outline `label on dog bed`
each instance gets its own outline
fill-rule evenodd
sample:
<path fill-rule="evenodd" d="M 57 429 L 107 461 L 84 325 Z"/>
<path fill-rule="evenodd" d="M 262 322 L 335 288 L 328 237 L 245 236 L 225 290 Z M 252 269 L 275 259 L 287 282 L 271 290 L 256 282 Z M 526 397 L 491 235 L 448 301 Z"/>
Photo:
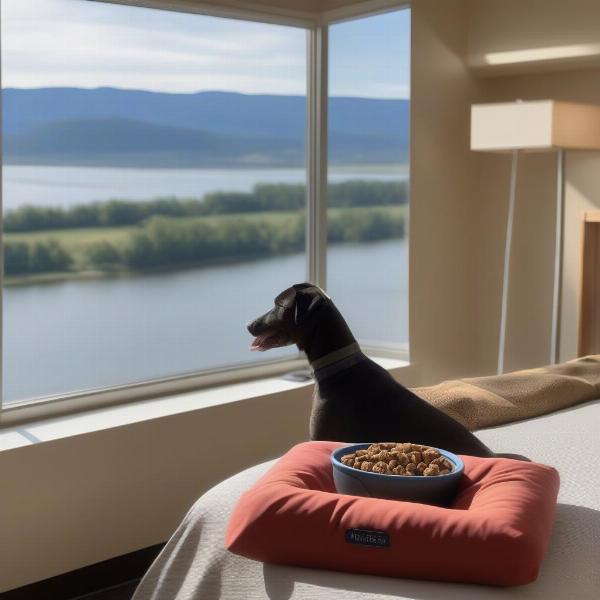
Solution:
<path fill-rule="evenodd" d="M 390 547 L 390 542 L 389 536 L 386 532 L 360 529 L 347 529 L 345 533 L 345 541 L 349 543 L 374 547 Z"/>

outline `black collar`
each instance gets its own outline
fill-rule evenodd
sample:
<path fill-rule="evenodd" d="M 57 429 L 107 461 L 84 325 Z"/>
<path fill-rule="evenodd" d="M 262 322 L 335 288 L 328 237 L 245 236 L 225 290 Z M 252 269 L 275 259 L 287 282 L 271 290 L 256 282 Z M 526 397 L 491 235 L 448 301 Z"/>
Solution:
<path fill-rule="evenodd" d="M 360 350 L 360 345 L 356 342 L 317 359 L 311 362 L 311 366 L 313 370 L 315 379 L 319 382 L 368 358 Z"/>

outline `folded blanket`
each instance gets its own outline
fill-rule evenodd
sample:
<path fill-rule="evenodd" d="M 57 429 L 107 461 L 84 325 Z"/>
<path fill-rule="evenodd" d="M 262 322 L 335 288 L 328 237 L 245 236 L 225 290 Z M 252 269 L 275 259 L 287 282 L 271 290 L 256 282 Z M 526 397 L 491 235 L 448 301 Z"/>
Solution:
<path fill-rule="evenodd" d="M 503 424 L 533 417 L 573 406 L 600 397 L 600 355 L 593 355 L 573 360 L 565 363 L 493 376 L 447 381 L 435 386 L 417 388 L 413 390 L 416 394 L 464 425 L 471 430 Z"/>

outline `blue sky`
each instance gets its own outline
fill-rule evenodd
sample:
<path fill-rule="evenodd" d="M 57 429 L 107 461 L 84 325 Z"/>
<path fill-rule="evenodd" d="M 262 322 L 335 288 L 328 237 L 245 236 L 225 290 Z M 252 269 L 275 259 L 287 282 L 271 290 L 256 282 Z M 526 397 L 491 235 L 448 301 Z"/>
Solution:
<path fill-rule="evenodd" d="M 114 5 L 82 0 L 2 0 L 2 87 L 43 87 L 47 86 L 92 87 L 107 86 L 173 92 L 191 92 L 207 90 L 237 91 L 244 93 L 305 94 L 306 32 L 301 29 Z M 337 95 L 395 98 L 407 98 L 409 89 L 409 11 L 399 11 L 332 26 L 330 36 L 330 94 Z"/>
<path fill-rule="evenodd" d="M 410 14 L 408 10 L 402 10 L 366 18 L 335 24 L 330 27 L 330 64 L 329 72 L 330 94 L 335 95 L 343 95 L 397 98 L 405 98 L 409 97 L 410 53 Z"/>

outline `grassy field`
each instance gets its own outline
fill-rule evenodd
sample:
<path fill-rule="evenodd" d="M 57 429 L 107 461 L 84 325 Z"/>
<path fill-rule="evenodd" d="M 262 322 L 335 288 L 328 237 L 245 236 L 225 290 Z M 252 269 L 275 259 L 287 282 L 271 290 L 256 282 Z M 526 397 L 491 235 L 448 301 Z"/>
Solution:
<path fill-rule="evenodd" d="M 8 284 L 19 284 L 50 281 L 61 279 L 87 278 L 93 276 L 100 276 L 100 273 L 90 271 L 86 264 L 86 248 L 92 244 L 105 241 L 121 248 L 125 246 L 134 232 L 143 230 L 144 225 L 101 228 L 67 229 L 20 233 L 4 233 L 4 242 L 22 242 L 31 245 L 41 241 L 54 240 L 60 243 L 73 259 L 72 271 L 65 273 L 53 273 L 6 277 L 4 281 Z M 256 212 L 239 214 L 213 215 L 193 218 L 185 217 L 187 222 L 195 221 L 213 225 L 230 221 L 243 220 L 268 224 L 274 226 L 282 226 L 286 223 L 298 218 L 298 212 Z M 329 214 L 333 219 L 343 212 L 359 216 L 363 214 L 376 212 L 391 217 L 406 215 L 407 205 L 397 206 L 338 208 L 330 209 Z M 185 218 L 169 218 L 175 221 Z"/>
<path fill-rule="evenodd" d="M 76 266 L 82 264 L 82 259 L 86 246 L 101 241 L 106 241 L 118 246 L 126 243 L 131 233 L 142 228 L 137 226 L 120 226 L 122 227 L 68 229 L 21 233 L 5 233 L 3 237 L 5 242 L 24 242 L 30 244 L 40 241 L 53 239 L 61 243 L 68 252 L 74 257 Z M 214 215 L 203 217 L 187 218 L 188 221 L 192 220 L 209 224 L 231 221 L 241 219 L 269 223 L 273 225 L 280 225 L 297 217 L 298 213 L 288 212 L 258 212 L 250 213 L 219 215 Z M 334 217 L 343 211 L 350 211 L 354 214 L 359 215 L 363 213 L 375 211 L 392 216 L 405 214 L 407 206 L 384 206 L 375 208 L 367 207 L 360 207 L 348 209 L 333 208 L 329 210 L 329 214 Z"/>

